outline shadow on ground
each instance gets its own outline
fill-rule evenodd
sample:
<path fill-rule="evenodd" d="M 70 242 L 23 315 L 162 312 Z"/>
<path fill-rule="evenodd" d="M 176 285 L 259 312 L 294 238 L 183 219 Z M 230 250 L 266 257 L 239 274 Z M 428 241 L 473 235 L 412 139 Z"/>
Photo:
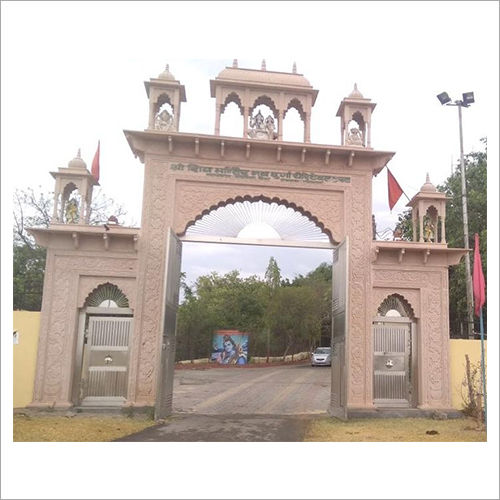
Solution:
<path fill-rule="evenodd" d="M 211 415 L 189 414 L 176 414 L 169 418 L 165 424 L 157 425 L 137 433 L 115 440 L 125 442 L 301 442 L 312 417 L 308 416 L 246 415 Z"/>

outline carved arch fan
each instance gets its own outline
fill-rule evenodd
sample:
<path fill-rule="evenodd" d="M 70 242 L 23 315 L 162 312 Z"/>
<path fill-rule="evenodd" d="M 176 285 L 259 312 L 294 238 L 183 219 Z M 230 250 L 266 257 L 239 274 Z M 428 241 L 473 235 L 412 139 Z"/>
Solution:
<path fill-rule="evenodd" d="M 390 316 L 396 314 L 390 314 L 395 311 L 402 317 L 407 317 L 413 319 L 415 317 L 413 309 L 403 296 L 398 294 L 394 294 L 389 296 L 382 302 L 377 311 L 378 315 L 383 316 Z"/>
<path fill-rule="evenodd" d="M 110 283 L 107 283 L 100 285 L 91 292 L 87 298 L 84 305 L 87 307 L 122 307 L 129 308 L 129 303 L 127 297 L 117 286 Z"/>
<path fill-rule="evenodd" d="M 261 200 L 253 202 L 246 200 L 226 205 L 213 210 L 206 214 L 187 229 L 186 234 L 192 234 L 237 237 L 248 237 L 247 231 L 257 226 L 266 231 L 266 234 L 254 237 L 275 238 L 284 240 L 307 241 L 329 241 L 328 235 L 316 224 L 307 217 L 298 211 L 278 203 L 268 203 Z"/>

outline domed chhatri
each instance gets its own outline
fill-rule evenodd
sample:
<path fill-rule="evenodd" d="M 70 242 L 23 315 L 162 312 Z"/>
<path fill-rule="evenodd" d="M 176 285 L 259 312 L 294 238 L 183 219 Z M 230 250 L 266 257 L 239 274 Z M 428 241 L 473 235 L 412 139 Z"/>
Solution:
<path fill-rule="evenodd" d="M 78 149 L 77 154 L 72 160 L 68 162 L 68 168 L 75 169 L 75 168 L 80 169 L 86 169 L 87 167 L 86 163 L 85 163 L 81 157 L 81 151 L 82 150 Z"/>
<path fill-rule="evenodd" d="M 363 95 L 359 91 L 356 83 L 354 83 L 354 88 L 353 90 L 348 97 L 351 98 L 355 98 L 364 99 Z"/>
<path fill-rule="evenodd" d="M 175 78 L 169 69 L 169 65 L 167 64 L 164 71 L 163 72 L 159 74 L 158 79 L 175 81 Z"/>
<path fill-rule="evenodd" d="M 437 192 L 437 188 L 430 182 L 430 177 L 428 172 L 426 175 L 426 181 L 422 186 L 420 190 L 422 192 L 433 192 L 433 193 Z"/>

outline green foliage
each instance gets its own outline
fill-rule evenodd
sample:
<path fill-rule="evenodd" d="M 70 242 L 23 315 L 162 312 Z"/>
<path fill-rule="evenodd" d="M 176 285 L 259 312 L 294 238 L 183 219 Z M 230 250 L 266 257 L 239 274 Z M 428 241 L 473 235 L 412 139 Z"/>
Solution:
<path fill-rule="evenodd" d="M 474 152 L 465 156 L 469 248 L 474 249 L 474 234 L 478 232 L 480 240 L 480 249 L 483 271 L 486 281 L 487 267 L 487 140 L 482 139 L 484 146 L 484 151 Z M 461 168 L 459 164 L 443 185 L 436 186 L 438 190 L 447 194 L 450 198 L 447 204 L 446 213 L 446 239 L 449 247 L 464 248 L 463 214 Z M 449 267 L 449 283 L 450 295 L 449 299 L 450 313 L 450 327 L 451 337 L 457 337 L 466 336 L 467 310 L 465 277 L 465 264 L 463 258 L 459 265 Z M 411 210 L 408 210 L 399 215 L 398 224 L 403 233 L 403 239 L 412 240 Z M 486 331 L 487 318 L 486 307 L 483 307 L 483 317 Z M 473 252 L 470 253 L 471 271 L 473 268 Z M 475 330 L 479 331 L 478 319 L 476 318 Z"/>
<path fill-rule="evenodd" d="M 480 240 L 480 249 L 483 271 L 486 282 L 487 267 L 487 140 L 483 139 L 485 150 L 471 153 L 465 156 L 468 222 L 469 228 L 469 248 L 474 249 L 474 234 L 478 232 Z M 450 247 L 464 247 L 461 177 L 460 167 L 458 165 L 455 171 L 442 186 L 438 186 L 439 190 L 445 192 L 451 199 L 447 205 L 446 224 L 446 239 Z M 452 337 L 460 337 L 462 330 L 466 336 L 467 311 L 465 279 L 465 265 L 463 260 L 459 266 L 451 267 L 449 273 L 450 299 L 450 326 Z M 483 312 L 485 331 L 487 330 L 487 311 L 485 306 Z M 475 331 L 479 331 L 479 320 L 475 317 Z M 473 251 L 469 257 L 473 270 Z"/>
<path fill-rule="evenodd" d="M 41 310 L 41 306 L 43 286 L 43 280 L 46 257 L 46 250 L 38 246 L 31 247 L 27 245 L 14 245 L 13 250 L 13 306 L 14 310 L 18 310 L 37 311 Z"/>
<path fill-rule="evenodd" d="M 240 331 L 250 333 L 249 356 L 279 356 L 309 349 L 314 345 L 320 344 L 322 332 L 326 332 L 323 344 L 328 345 L 330 340 L 331 278 L 331 265 L 323 264 L 306 276 L 299 276 L 284 286 L 276 259 L 271 258 L 263 281 L 256 277 L 242 278 L 236 270 L 222 276 L 215 273 L 199 277 L 192 289 L 183 284 L 185 299 L 178 311 L 176 360 L 204 358 L 211 354 L 213 331 L 221 329 L 236 329 Z"/>
<path fill-rule="evenodd" d="M 13 228 L 13 309 L 18 310 L 24 310 L 37 311 L 41 309 L 44 273 L 46 260 L 46 249 L 36 245 L 34 238 L 28 232 L 28 228 L 49 227 L 53 208 L 53 193 L 45 193 L 28 188 L 27 190 L 16 190 L 14 195 Z M 113 200 L 105 197 L 101 191 L 97 191 L 92 198 L 90 224 L 99 224 L 107 220 L 108 216 L 113 214 L 118 217 L 126 215 L 126 211 L 120 205 L 116 205 Z"/>

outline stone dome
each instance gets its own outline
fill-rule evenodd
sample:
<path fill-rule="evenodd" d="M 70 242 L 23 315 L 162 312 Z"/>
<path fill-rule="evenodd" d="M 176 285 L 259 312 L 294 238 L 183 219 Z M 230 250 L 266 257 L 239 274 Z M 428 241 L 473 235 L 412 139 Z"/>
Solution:
<path fill-rule="evenodd" d="M 422 192 L 437 192 L 437 188 L 430 182 L 430 178 L 428 172 L 426 176 L 426 181 L 422 186 L 420 190 Z"/>
<path fill-rule="evenodd" d="M 363 95 L 362 95 L 358 89 L 356 82 L 354 85 L 354 89 L 353 90 L 348 97 L 351 98 L 364 99 Z"/>
<path fill-rule="evenodd" d="M 274 71 L 246 69 L 234 67 L 226 67 L 217 75 L 216 80 L 228 80 L 233 82 L 252 83 L 271 85 L 278 85 L 304 87 L 311 88 L 310 82 L 302 75 L 298 73 L 272 72 Z"/>
<path fill-rule="evenodd" d="M 87 167 L 86 163 L 85 163 L 81 157 L 80 150 L 81 149 L 79 149 L 75 158 L 72 159 L 68 164 L 68 168 L 75 169 L 73 168 L 83 169 L 81 168 L 86 169 Z"/>
<path fill-rule="evenodd" d="M 159 74 L 158 79 L 166 80 L 175 81 L 175 78 L 169 70 L 169 65 L 167 64 L 164 71 L 163 72 Z"/>

